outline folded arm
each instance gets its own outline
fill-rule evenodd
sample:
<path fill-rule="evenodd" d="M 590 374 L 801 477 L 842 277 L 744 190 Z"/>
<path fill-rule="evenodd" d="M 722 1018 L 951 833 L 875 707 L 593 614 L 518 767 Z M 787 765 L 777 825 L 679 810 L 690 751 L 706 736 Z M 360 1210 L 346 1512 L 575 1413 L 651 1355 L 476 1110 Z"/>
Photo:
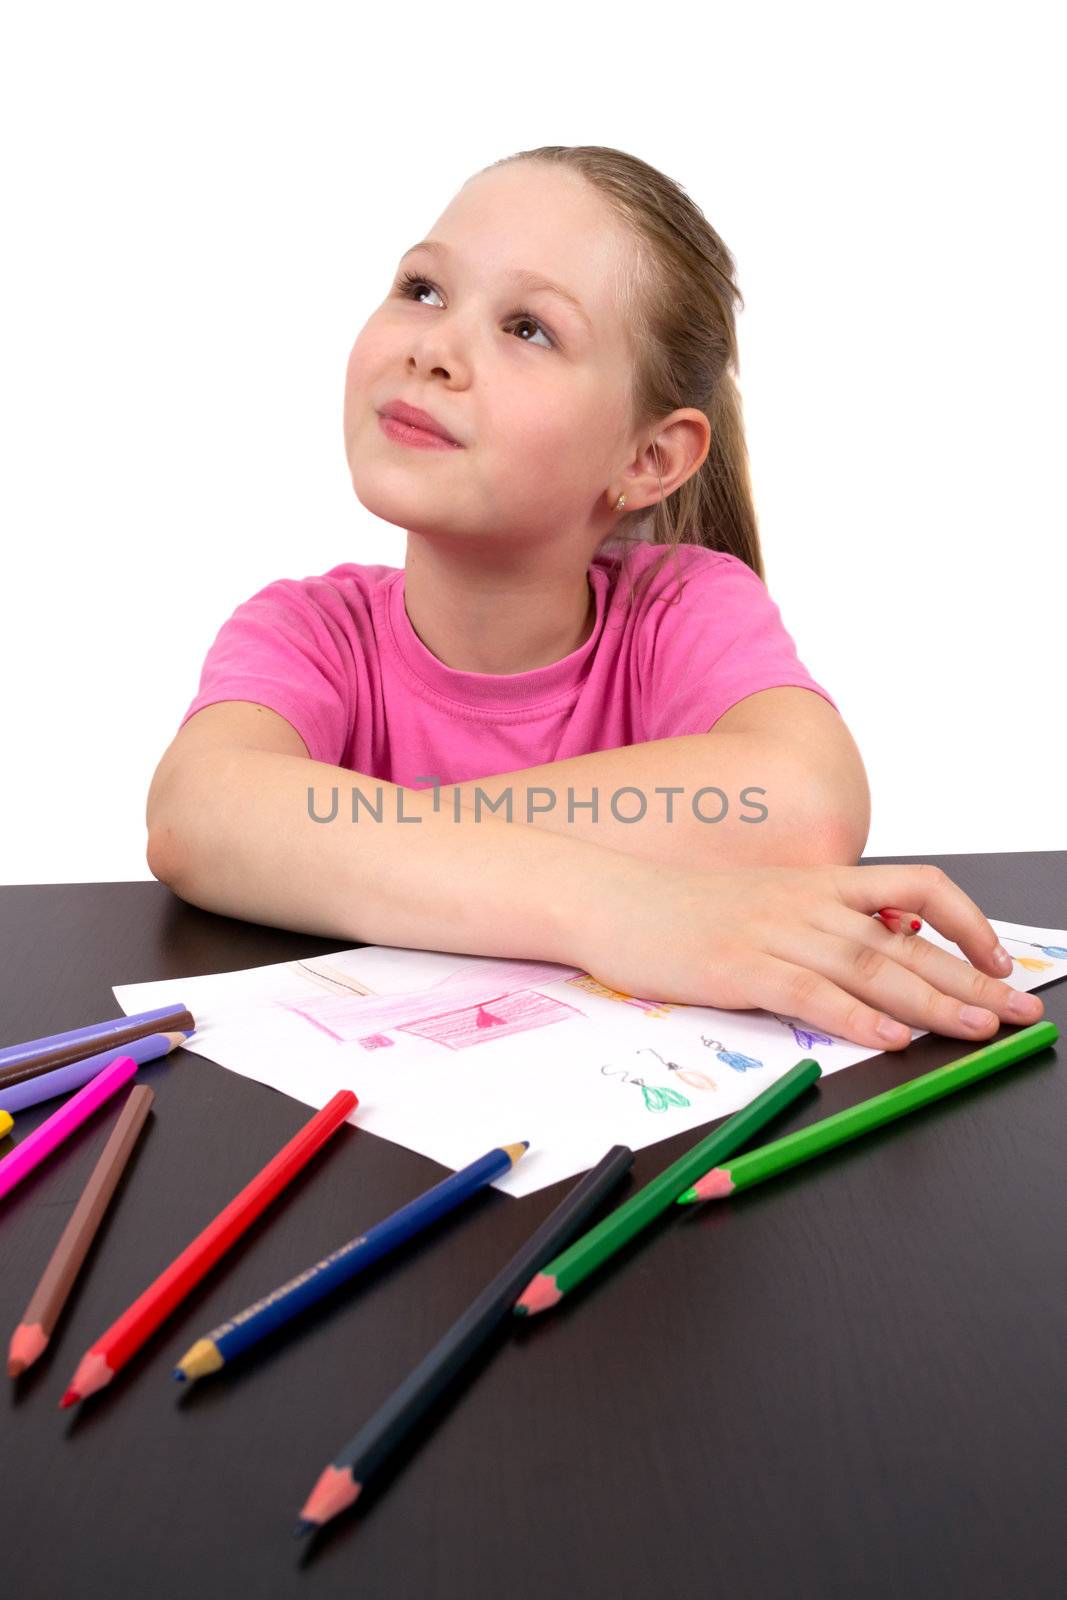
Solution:
<path fill-rule="evenodd" d="M 478 816 L 494 816 L 598 843 L 635 856 L 692 866 L 856 864 L 870 832 L 870 795 L 861 756 L 840 714 L 820 695 L 798 686 L 756 692 L 728 710 L 708 733 L 650 741 L 439 788 L 438 806 L 450 814 L 458 790 L 460 805 Z"/>

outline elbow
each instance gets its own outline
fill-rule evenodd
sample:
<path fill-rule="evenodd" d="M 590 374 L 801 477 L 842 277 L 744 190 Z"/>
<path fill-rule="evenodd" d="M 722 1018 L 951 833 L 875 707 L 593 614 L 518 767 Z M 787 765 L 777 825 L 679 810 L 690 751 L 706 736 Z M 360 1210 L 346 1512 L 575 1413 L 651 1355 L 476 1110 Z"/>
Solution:
<path fill-rule="evenodd" d="M 146 862 L 153 877 L 176 892 L 179 872 L 177 840 L 173 829 L 164 823 L 159 823 L 149 832 L 146 850 Z"/>
<path fill-rule="evenodd" d="M 871 815 L 870 794 L 865 773 L 861 767 L 845 791 L 818 793 L 807 809 L 804 824 L 805 850 L 809 852 L 809 860 L 811 865 L 858 865 L 869 837 Z"/>

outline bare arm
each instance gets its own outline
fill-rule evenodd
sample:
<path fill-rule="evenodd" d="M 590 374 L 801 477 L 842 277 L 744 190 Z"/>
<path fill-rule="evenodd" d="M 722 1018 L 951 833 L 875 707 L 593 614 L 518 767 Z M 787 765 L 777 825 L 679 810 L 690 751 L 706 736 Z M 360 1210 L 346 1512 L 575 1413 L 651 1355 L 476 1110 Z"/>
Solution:
<path fill-rule="evenodd" d="M 283 750 L 222 746 L 192 752 L 160 773 L 148 801 L 148 866 L 182 898 L 207 910 L 262 924 L 374 944 L 550 960 L 579 966 L 572 953 L 579 918 L 602 872 L 630 872 L 640 865 L 598 845 L 484 815 L 478 822 L 466 808 L 456 822 L 451 805 L 434 813 L 432 792 L 418 792 Z M 357 788 L 375 808 L 380 795 L 381 822 L 361 803 L 353 823 L 351 795 Z M 329 818 L 337 789 L 336 816 Z"/>
<path fill-rule="evenodd" d="M 686 867 L 842 865 L 857 863 L 866 842 L 870 821 L 870 795 L 860 754 L 842 718 L 824 699 L 805 689 L 785 688 L 758 692 L 728 710 L 709 733 L 664 739 L 596 752 L 514 772 L 439 787 L 440 809 L 451 811 L 455 793 L 480 816 L 491 815 L 596 843 L 638 857 Z"/>

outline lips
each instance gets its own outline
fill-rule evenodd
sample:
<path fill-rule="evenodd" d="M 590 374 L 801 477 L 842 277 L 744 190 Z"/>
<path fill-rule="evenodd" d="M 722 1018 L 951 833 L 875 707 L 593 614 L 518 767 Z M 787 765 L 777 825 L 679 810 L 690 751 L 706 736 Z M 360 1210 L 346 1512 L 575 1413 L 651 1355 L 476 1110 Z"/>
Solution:
<path fill-rule="evenodd" d="M 433 434 L 454 445 L 459 445 L 459 441 L 454 438 L 443 425 L 425 411 L 399 400 L 393 400 L 380 408 L 380 415 L 393 418 L 408 425 Z"/>

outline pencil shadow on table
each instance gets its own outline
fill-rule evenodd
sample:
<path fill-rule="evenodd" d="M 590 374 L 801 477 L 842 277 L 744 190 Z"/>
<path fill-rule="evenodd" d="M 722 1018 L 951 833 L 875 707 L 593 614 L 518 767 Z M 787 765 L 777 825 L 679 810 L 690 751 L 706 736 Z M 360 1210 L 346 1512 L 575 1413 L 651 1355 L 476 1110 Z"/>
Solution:
<path fill-rule="evenodd" d="M 80 1265 L 46 1345 L 40 1356 L 12 1382 L 12 1403 L 17 1406 L 28 1401 L 40 1383 L 46 1378 L 57 1359 L 70 1361 L 72 1371 L 80 1353 L 72 1360 L 69 1348 L 64 1355 L 60 1348 L 79 1300 L 86 1290 L 95 1270 L 99 1273 L 98 1257 L 106 1248 L 108 1236 L 123 1205 L 126 1190 L 143 1156 L 144 1149 L 156 1124 L 154 1111 L 150 1109 L 137 1142 L 126 1162 L 84 1259 Z M 49 1249 L 53 1250 L 77 1202 L 77 1197 L 64 1211 Z M 113 1123 L 104 1130 L 103 1143 L 107 1141 L 112 1130 Z M 97 1124 L 92 1131 L 99 1136 L 100 1128 Z M 32 1194 L 28 1191 L 26 1197 L 32 1201 Z"/>

